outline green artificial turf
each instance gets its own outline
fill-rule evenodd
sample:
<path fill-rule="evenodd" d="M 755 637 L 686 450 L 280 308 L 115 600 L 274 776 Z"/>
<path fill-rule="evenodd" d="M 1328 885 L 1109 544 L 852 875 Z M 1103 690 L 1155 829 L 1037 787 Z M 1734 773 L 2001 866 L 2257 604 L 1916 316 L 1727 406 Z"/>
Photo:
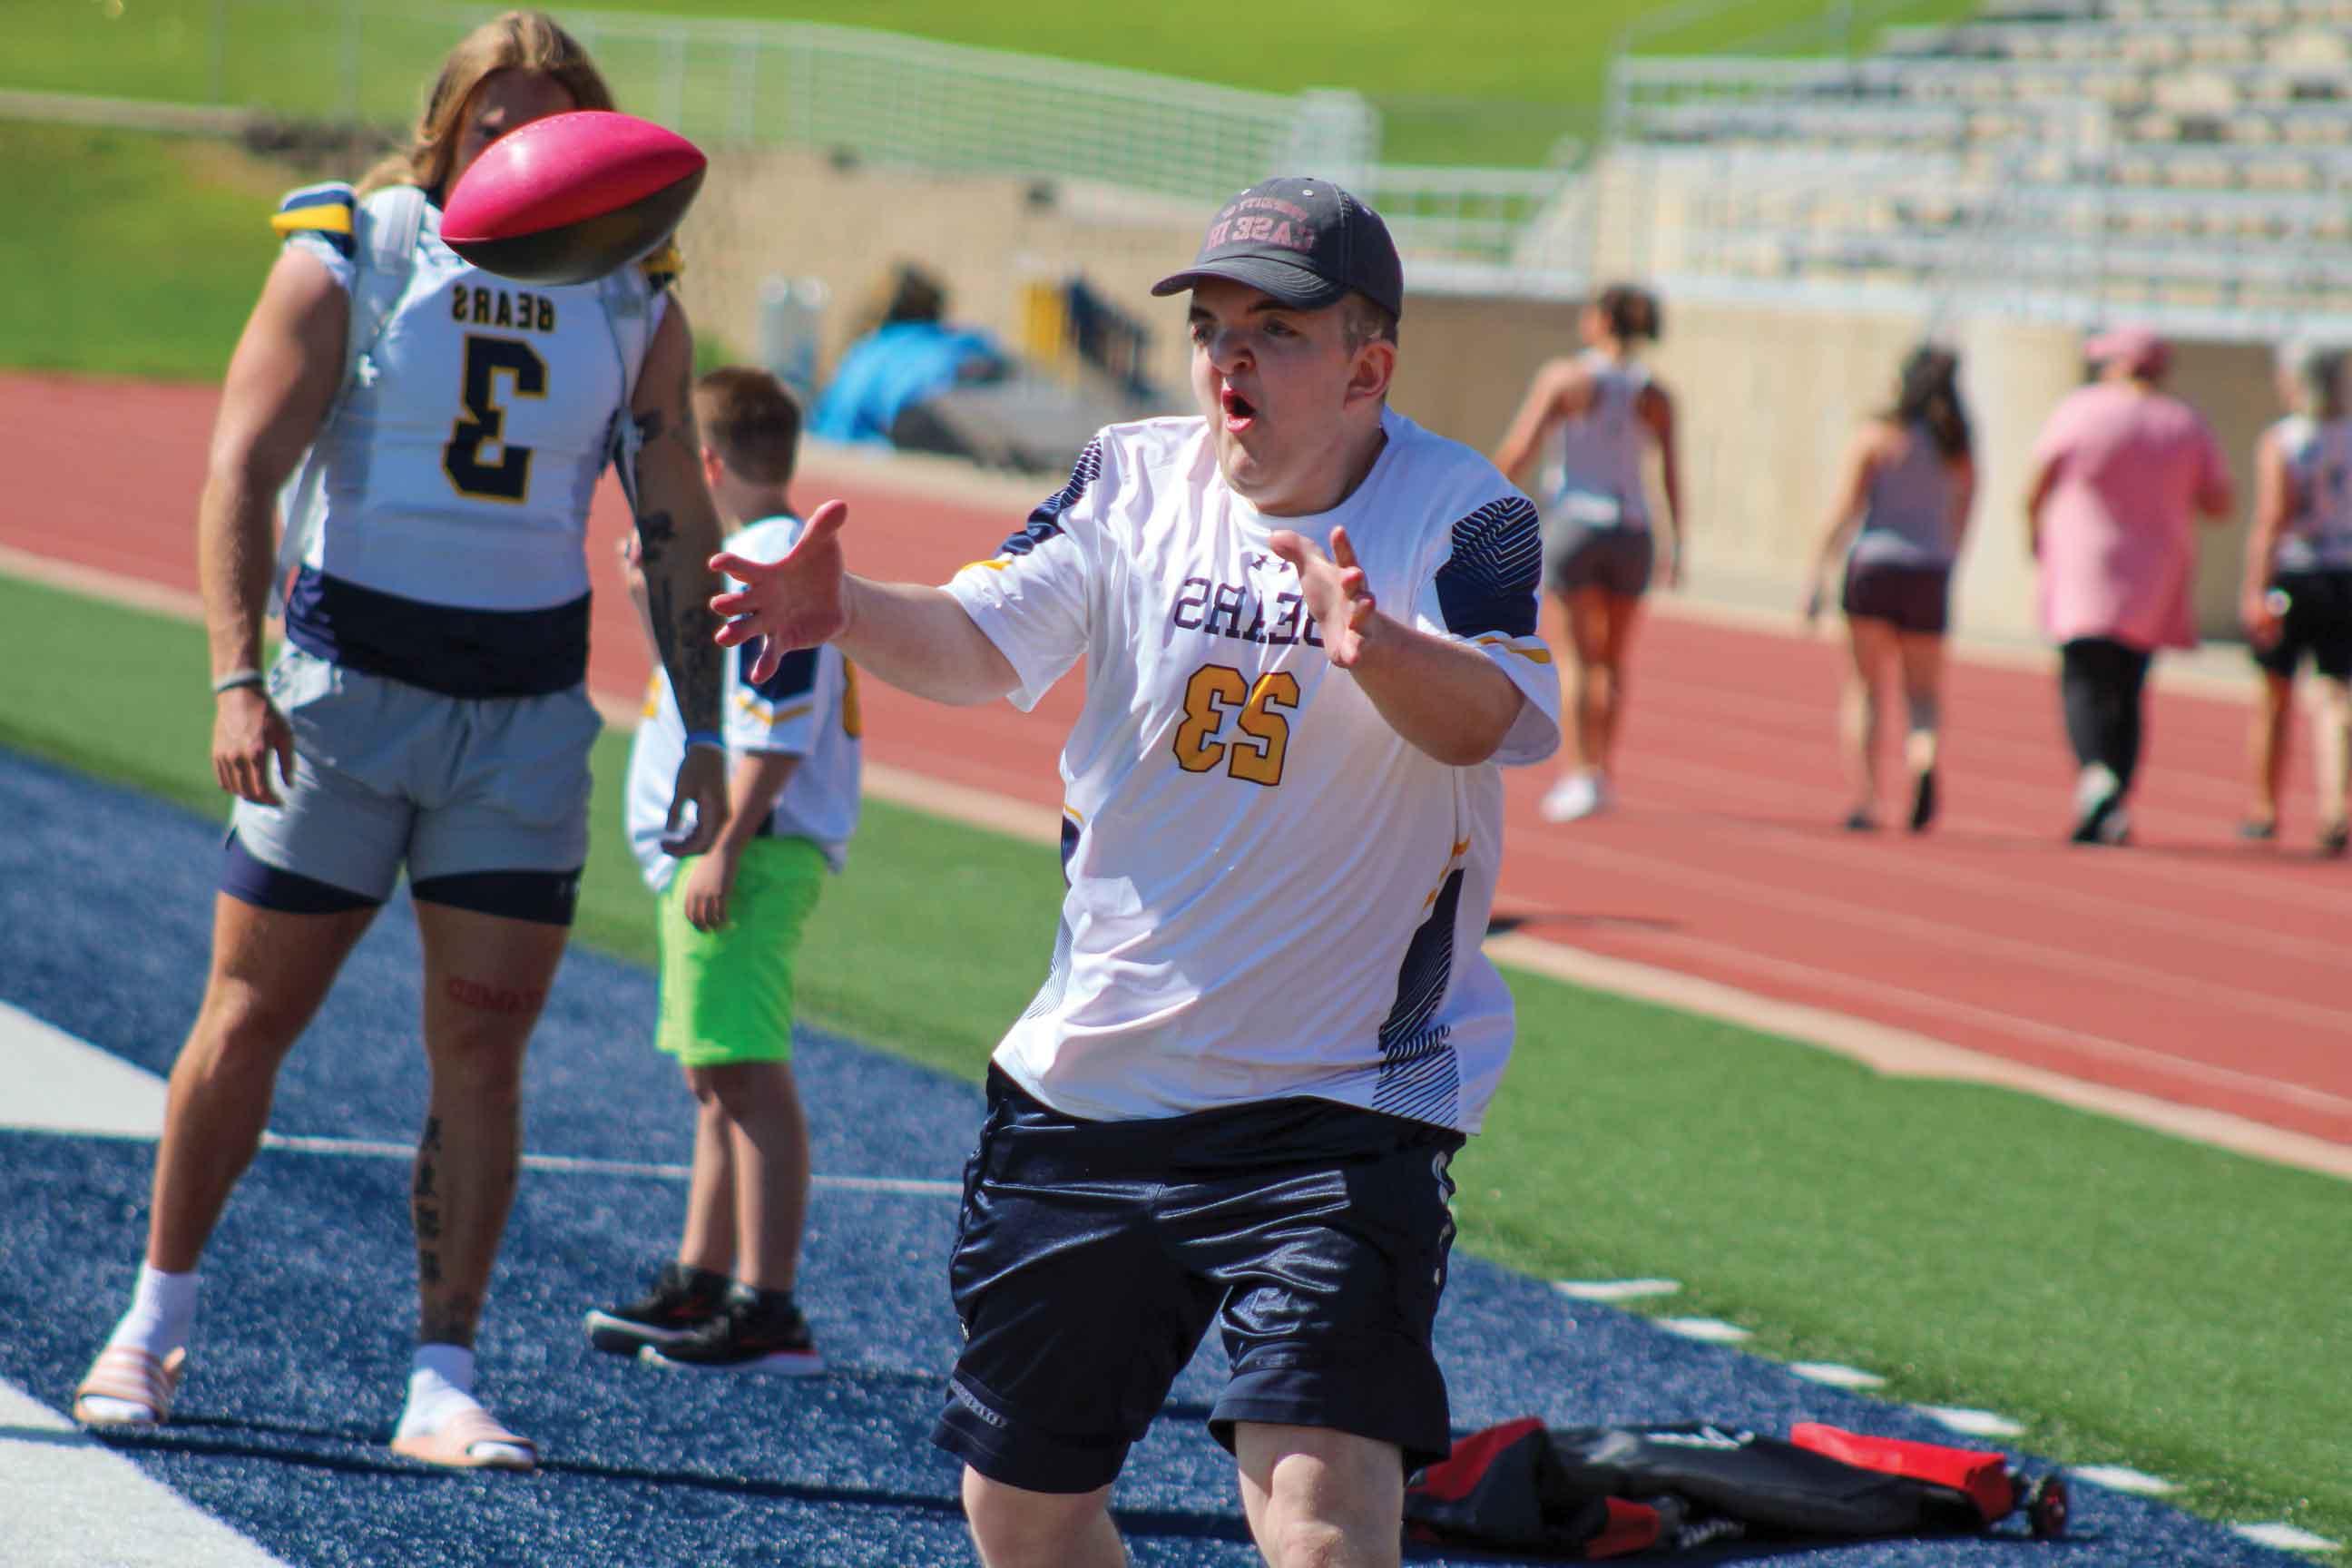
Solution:
<path fill-rule="evenodd" d="M 1463 1237 L 1475 1251 L 1549 1279 L 1664 1275 L 1685 1288 L 1654 1310 L 1714 1314 L 1753 1328 L 1762 1353 L 1856 1363 L 1890 1378 L 1889 1396 L 1996 1409 L 2029 1423 L 2020 1446 L 2071 1462 L 2123 1462 L 2181 1482 L 2185 1504 L 2231 1521 L 2286 1520 L 2339 1541 L 2352 1539 L 2352 1320 L 2344 1289 L 2352 1198 L 2344 1182 L 2272 1166 L 1993 1089 L 1883 1079 L 1840 1057 L 1650 1005 L 1517 973 L 1521 1046 L 1486 1128 L 1456 1164 Z M 803 1008 L 814 1021 L 969 1079 L 1043 973 L 1060 884 L 1054 851 L 871 801 L 845 875 L 828 886 L 801 967 Z M 194 626 L 119 611 L 93 638 L 88 600 L 0 581 L 0 745 L 50 756 L 217 816 L 206 753 L 210 713 L 194 683 L 205 652 Z M 609 734 L 597 751 L 596 837 L 582 900 L 581 940 L 640 962 L 651 957 L 651 910 L 619 835 L 623 737 Z"/>
<path fill-rule="evenodd" d="M 278 246 L 268 220 L 296 177 L 220 143 L 152 134 L 0 121 L 0 209 L 16 216 L 0 226 L 0 366 L 184 378 L 218 378 Z"/>

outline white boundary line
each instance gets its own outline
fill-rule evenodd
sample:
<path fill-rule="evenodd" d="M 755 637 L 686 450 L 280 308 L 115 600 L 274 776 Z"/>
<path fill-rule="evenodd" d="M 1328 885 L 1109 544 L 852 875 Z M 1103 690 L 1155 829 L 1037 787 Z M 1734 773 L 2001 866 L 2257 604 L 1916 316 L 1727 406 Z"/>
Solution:
<path fill-rule="evenodd" d="M 0 1379 L 0 1527 L 6 1532 L 0 1557 L 15 1568 L 283 1568 L 283 1561 L 140 1468 L 134 1460 L 110 1450 L 15 1383 Z"/>
<path fill-rule="evenodd" d="M 1914 1407 L 1954 1432 L 1979 1437 L 2005 1437 L 2021 1436 L 2026 1430 L 2024 1424 L 1999 1413 L 1968 1407 L 1936 1405 L 1919 1405 Z"/>
<path fill-rule="evenodd" d="M 1751 1331 L 1722 1320 L 1706 1317 L 1656 1317 L 1647 1320 L 1656 1326 L 1681 1337 L 1703 1342 L 1719 1344 L 1738 1344 L 1753 1337 Z"/>
<path fill-rule="evenodd" d="M 2069 1478 L 2110 1489 L 2145 1496 L 2163 1496 L 2178 1489 L 2174 1482 L 2126 1466 L 2105 1465 L 2070 1468 L 2067 1471 Z"/>
<path fill-rule="evenodd" d="M 2312 1552 L 2335 1552 L 2343 1550 L 2342 1544 L 2327 1538 L 2282 1521 L 2237 1525 L 2231 1527 L 2234 1533 L 2259 1544 L 2284 1550 Z"/>

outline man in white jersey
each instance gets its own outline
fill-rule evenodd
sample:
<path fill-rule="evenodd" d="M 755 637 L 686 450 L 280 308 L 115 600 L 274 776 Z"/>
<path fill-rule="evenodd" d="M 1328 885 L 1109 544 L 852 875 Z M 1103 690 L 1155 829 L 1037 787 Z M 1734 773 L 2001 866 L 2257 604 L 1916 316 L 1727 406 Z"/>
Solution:
<path fill-rule="evenodd" d="M 1447 1401 L 1430 1339 L 1450 1243 L 1448 1158 L 1480 1121 L 1512 1042 L 1510 997 L 1480 951 L 1501 848 L 1501 764 L 1538 762 L 1559 743 L 1555 670 L 1535 632 L 1539 547 L 1535 510 L 1483 458 L 1389 411 L 1402 271 L 1379 216 L 1327 181 L 1282 177 L 1239 195 L 1214 218 L 1196 262 L 1154 292 L 1189 291 L 1195 416 L 1107 427 L 1003 552 L 936 588 L 846 576 L 833 501 L 781 564 L 718 558 L 747 588 L 715 599 L 730 645 L 766 637 L 755 678 L 785 649 L 831 640 L 871 674 L 937 700 L 1033 703 L 1083 655 L 1087 701 L 1064 752 L 1066 903 L 1049 977 L 994 1056 L 987 1119 L 971 1164 L 950 1282 L 967 1335 L 935 1439 L 965 1461 L 964 1504 L 985 1563 L 1109 1568 L 1124 1559 L 1107 1506 L 1109 1485 L 1213 1320 L 1234 1367 L 1209 1425 L 1236 1457 L 1252 1532 L 1274 1564 L 1396 1563 L 1404 1473 L 1447 1450 Z"/>
<path fill-rule="evenodd" d="M 359 184 L 306 186 L 273 220 L 289 237 L 228 363 L 196 524 L 210 649 L 215 775 L 236 800 L 222 859 L 205 995 L 174 1065 L 151 1190 L 145 1253 L 128 1304 L 76 1392 L 75 1416 L 92 1426 L 151 1426 L 168 1421 L 195 1327 L 199 1262 L 268 1125 L 277 1075 L 359 940 L 405 874 L 420 948 L 425 1111 L 408 1195 L 417 1268 L 416 1342 L 393 1450 L 427 1465 L 528 1470 L 537 1452 L 477 1398 L 476 1338 L 520 1170 L 526 1047 L 564 952 L 589 840 L 590 754 L 600 722 L 586 692 L 590 596 L 584 544 L 591 496 L 617 428 L 640 436 L 632 498 L 657 627 L 694 738 L 676 776 L 677 853 L 701 853 L 725 823 L 726 772 L 705 561 L 720 534 L 696 458 L 689 324 L 650 261 L 587 285 L 530 289 L 472 268 L 440 240 L 439 201 L 494 141 L 534 119 L 614 105 L 608 86 L 578 42 L 541 12 L 509 11 L 467 33 L 436 72 L 413 137 Z M 264 673 L 264 603 L 284 586 L 287 647 Z M 278 1342 L 302 1366 L 317 1365 L 315 1338 L 290 1325 Z M 273 572 L 270 545 L 282 485 L 287 551 Z"/>

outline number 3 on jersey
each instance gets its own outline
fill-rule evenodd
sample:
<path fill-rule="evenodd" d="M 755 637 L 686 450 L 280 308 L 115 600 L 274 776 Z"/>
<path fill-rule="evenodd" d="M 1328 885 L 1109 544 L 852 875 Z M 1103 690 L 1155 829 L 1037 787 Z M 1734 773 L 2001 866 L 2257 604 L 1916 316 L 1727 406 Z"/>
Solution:
<path fill-rule="evenodd" d="M 544 397 L 548 381 L 546 364 L 531 346 L 523 341 L 467 334 L 462 396 L 466 414 L 455 422 L 451 438 L 444 449 L 444 468 L 457 491 L 476 499 L 519 502 L 526 496 L 532 450 L 502 441 L 505 407 L 499 399 L 499 376 L 509 376 L 512 397 Z M 483 461 L 482 448 L 495 443 L 501 448 L 496 464 Z"/>
<path fill-rule="evenodd" d="M 1184 719 L 1172 742 L 1175 758 L 1187 772 L 1206 773 L 1223 763 L 1230 776 L 1268 787 L 1281 784 L 1289 736 L 1287 714 L 1296 711 L 1300 691 L 1296 678 L 1286 670 L 1269 671 L 1251 682 L 1237 668 L 1212 664 L 1197 668 L 1185 686 Z M 1228 710 L 1238 709 L 1236 727 L 1244 739 L 1228 742 L 1214 740 Z"/>

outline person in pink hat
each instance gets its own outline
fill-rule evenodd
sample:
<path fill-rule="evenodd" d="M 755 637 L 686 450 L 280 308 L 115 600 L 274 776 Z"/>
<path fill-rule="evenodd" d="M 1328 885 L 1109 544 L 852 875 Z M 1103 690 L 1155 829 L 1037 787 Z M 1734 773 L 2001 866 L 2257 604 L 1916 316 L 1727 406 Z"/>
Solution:
<path fill-rule="evenodd" d="M 2123 326 L 2092 337 L 2085 348 L 2097 376 L 2057 405 L 2037 441 L 2026 506 L 2030 545 L 2039 563 L 2040 614 L 2044 631 L 2062 649 L 2061 693 L 2067 733 L 2079 765 L 2073 840 L 2084 844 L 2122 844 L 2129 837 L 2126 805 L 2142 749 L 2142 691 L 2155 650 L 2197 645 L 2190 598 L 2195 560 L 2194 517 L 2221 520 L 2235 508 L 2228 462 L 2209 424 L 2194 407 L 2162 390 L 2172 355 L 2165 341 L 2145 326 Z"/>

